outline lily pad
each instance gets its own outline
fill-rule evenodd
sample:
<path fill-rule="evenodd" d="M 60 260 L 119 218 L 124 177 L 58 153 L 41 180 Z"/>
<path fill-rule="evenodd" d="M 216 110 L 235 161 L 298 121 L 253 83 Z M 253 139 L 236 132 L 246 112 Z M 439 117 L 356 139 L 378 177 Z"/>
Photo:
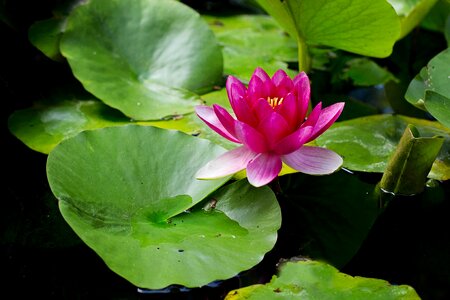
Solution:
<path fill-rule="evenodd" d="M 437 0 L 387 0 L 394 8 L 400 18 L 401 24 L 401 33 L 399 39 L 405 36 L 414 28 L 419 25 L 422 20 L 428 13 L 435 4 L 436 4 Z"/>
<path fill-rule="evenodd" d="M 321 299 L 334 300 L 376 300 L 380 299 L 399 300 L 421 300 L 416 292 L 411 286 L 405 285 L 392 285 L 385 280 L 361 277 L 354 277 L 340 272 L 335 268 L 322 262 L 305 260 L 294 262 L 287 262 L 281 265 L 279 276 L 273 276 L 272 280 L 267 285 L 254 285 L 229 292 L 224 300 L 259 299 L 286 299 L 317 300 Z"/>
<path fill-rule="evenodd" d="M 234 148 L 238 145 L 231 142 L 218 135 L 213 131 L 193 113 L 185 115 L 176 116 L 158 121 L 134 121 L 128 118 L 118 111 L 95 99 L 87 100 L 65 100 L 64 98 L 59 101 L 48 101 L 36 103 L 33 107 L 26 109 L 15 111 L 9 118 L 8 123 L 9 131 L 30 148 L 36 151 L 47 154 L 58 144 L 63 140 L 67 138 L 72 137 L 85 130 L 100 129 L 100 128 L 133 124 L 177 130 L 209 140 L 228 149 Z M 218 99 L 223 96 L 223 92 L 218 93 L 214 92 L 215 95 L 207 96 L 210 94 L 205 95 L 207 99 Z"/>
<path fill-rule="evenodd" d="M 207 92 L 222 81 L 223 63 L 222 53 L 213 33 L 208 26 L 193 9 L 177 1 L 139 0 L 130 2 L 115 0 L 92 0 L 81 5 L 74 9 L 68 18 L 66 28 L 61 41 L 61 52 L 66 57 L 75 76 L 87 90 L 108 105 L 118 109 L 131 118 L 139 120 L 159 119 L 169 115 L 176 115 L 192 112 L 195 105 L 200 103 L 200 98 L 195 94 Z"/>
<path fill-rule="evenodd" d="M 111 269 L 138 287 L 152 289 L 157 289 L 176 284 L 192 287 L 201 286 L 215 280 L 229 278 L 257 264 L 274 245 L 281 222 L 280 210 L 275 197 L 269 188 L 254 189 L 245 180 L 229 185 L 214 194 L 208 203 L 196 205 L 230 178 L 203 181 L 194 179 L 195 172 L 208 161 L 223 152 L 223 148 L 214 145 L 207 141 L 185 135 L 179 132 L 149 127 L 130 125 L 83 132 L 60 143 L 48 156 L 47 173 L 51 189 L 58 199 L 62 215 L 80 238 L 100 256 Z"/>
<path fill-rule="evenodd" d="M 443 96 L 442 95 L 432 91 L 426 91 L 426 97 L 425 108 L 440 122 L 447 127 L 450 128 L 450 98 Z"/>
<path fill-rule="evenodd" d="M 439 122 L 413 118 L 399 115 L 374 115 L 335 123 L 332 127 L 316 139 L 316 143 L 320 146 L 328 148 L 343 156 L 344 160 L 343 167 L 356 171 L 371 172 L 384 172 L 390 158 L 394 152 L 403 133 L 408 124 L 414 125 L 417 129 L 421 137 L 427 137 L 440 136 L 444 137 L 444 143 L 427 177 L 439 180 L 446 180 L 450 179 L 450 130 L 439 123 Z"/>
<path fill-rule="evenodd" d="M 293 38 L 286 35 L 284 31 L 272 17 L 265 15 L 242 15 L 203 15 L 203 17 L 208 23 L 222 46 L 224 58 L 224 73 L 235 76 L 245 82 L 249 80 L 256 67 L 261 67 L 267 72 L 271 74 L 275 73 L 279 69 L 283 69 L 291 76 L 296 74 L 295 71 L 288 69 L 288 62 L 297 62 L 297 46 L 296 42 Z"/>
<path fill-rule="evenodd" d="M 426 67 L 422 68 L 420 72 L 411 82 L 406 92 L 405 97 L 410 103 L 422 109 L 426 109 L 427 100 L 427 90 L 441 95 L 440 100 L 434 97 L 431 101 L 434 102 L 430 105 L 431 111 L 429 111 L 432 115 L 437 114 L 442 115 L 446 114 L 449 115 L 450 113 L 448 102 L 450 101 L 450 49 L 446 49 L 430 60 Z"/>

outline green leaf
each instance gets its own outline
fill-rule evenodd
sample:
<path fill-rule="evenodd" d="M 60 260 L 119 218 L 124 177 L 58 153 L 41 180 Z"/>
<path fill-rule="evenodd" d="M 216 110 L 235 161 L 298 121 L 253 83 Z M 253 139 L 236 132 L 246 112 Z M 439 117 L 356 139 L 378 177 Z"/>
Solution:
<path fill-rule="evenodd" d="M 126 115 L 137 120 L 159 119 L 169 115 L 176 115 L 192 112 L 195 105 L 200 103 L 200 98 L 194 93 L 203 93 L 211 90 L 213 86 L 221 83 L 223 67 L 221 50 L 212 32 L 196 12 L 178 1 L 139 0 L 130 2 L 115 0 L 92 0 L 75 8 L 68 18 L 66 29 L 61 41 L 61 52 L 67 59 L 74 74 L 81 82 L 86 89 L 108 105 L 120 110 Z"/>
<path fill-rule="evenodd" d="M 383 191 L 394 194 L 407 195 L 412 195 L 420 193 L 424 190 L 428 174 L 441 148 L 444 141 L 443 137 L 436 136 L 434 137 L 421 137 L 416 128 L 412 125 L 408 125 L 400 140 L 396 150 L 390 159 L 382 178 L 380 182 L 380 187 Z"/>
<path fill-rule="evenodd" d="M 217 38 L 222 47 L 224 58 L 224 73 L 234 76 L 245 82 L 249 80 L 256 67 L 261 67 L 270 74 L 274 73 L 279 69 L 283 69 L 291 76 L 297 74 L 288 68 L 288 62 L 297 62 L 297 45 L 295 40 L 285 34 L 278 24 L 270 16 L 260 15 L 243 15 L 203 15 L 203 18 L 207 21 Z"/>
<path fill-rule="evenodd" d="M 430 90 L 426 91 L 426 97 L 425 108 L 441 123 L 450 129 L 450 99 Z"/>
<path fill-rule="evenodd" d="M 16 111 L 9 118 L 8 123 L 9 131 L 30 148 L 36 151 L 47 154 L 58 144 L 65 139 L 74 136 L 82 131 L 114 126 L 121 126 L 129 124 L 134 124 L 179 130 L 192 135 L 209 140 L 228 149 L 234 148 L 237 144 L 231 142 L 223 138 L 212 130 L 193 113 L 159 121 L 135 122 L 126 117 L 118 111 L 111 108 L 99 101 L 94 99 L 90 100 L 63 100 L 71 98 L 66 96 L 53 102 L 49 101 L 36 103 L 33 107 L 26 109 Z M 226 100 L 221 98 L 226 97 L 226 90 L 224 97 L 223 92 L 216 92 L 205 95 L 205 100 L 209 102 L 218 99 L 219 103 Z"/>
<path fill-rule="evenodd" d="M 53 18 L 36 22 L 29 28 L 28 35 L 29 39 L 31 43 L 48 57 L 56 61 L 61 61 L 62 58 L 59 47 L 64 25 L 65 23 L 65 19 L 61 17 L 57 18 Z"/>
<path fill-rule="evenodd" d="M 371 60 L 367 58 L 354 58 L 347 62 L 347 68 L 344 70 L 343 79 L 347 79 L 350 78 L 355 86 L 371 86 L 385 83 L 392 80 L 397 82 L 398 81 L 393 74 L 386 69 L 381 67 Z"/>
<path fill-rule="evenodd" d="M 279 178 L 283 197 L 279 200 L 284 204 L 283 219 L 284 226 L 280 235 L 279 243 L 282 248 L 295 249 L 301 252 L 293 252 L 316 259 L 326 261 L 339 268 L 345 266 L 355 255 L 365 240 L 380 211 L 378 207 L 379 200 L 375 184 L 364 182 L 356 176 L 347 172 L 342 171 L 326 176 L 311 176 L 299 173 Z M 287 240 L 282 239 L 286 236 Z"/>
<path fill-rule="evenodd" d="M 273 276 L 272 280 L 266 285 L 254 285 L 229 292 L 225 300 L 256 299 L 287 299 L 316 300 L 320 299 L 335 300 L 388 300 L 420 300 L 420 298 L 412 287 L 405 285 L 392 285 L 385 280 L 361 277 L 354 277 L 340 272 L 333 267 L 322 262 L 305 260 L 298 261 L 290 261 L 283 263 L 280 267 L 280 272 L 279 276 Z"/>
<path fill-rule="evenodd" d="M 191 287 L 201 286 L 215 280 L 229 278 L 257 264 L 274 245 L 281 222 L 280 210 L 275 197 L 269 188 L 254 189 L 245 180 L 229 185 L 214 194 L 208 202 L 194 206 L 229 179 L 229 177 L 216 180 L 195 180 L 194 173 L 211 159 L 222 153 L 223 149 L 206 141 L 177 132 L 149 127 L 128 125 L 83 132 L 60 143 L 49 155 L 47 163 L 47 174 L 51 189 L 60 202 L 60 209 L 64 218 L 85 243 L 90 247 L 105 261 L 109 268 L 140 288 L 159 289 L 175 283 Z"/>
<path fill-rule="evenodd" d="M 431 9 L 422 21 L 421 26 L 429 30 L 444 32 L 445 30 L 447 20 L 450 19 L 450 1 L 446 0 L 439 0 Z"/>
<path fill-rule="evenodd" d="M 322 0 L 288 0 L 282 1 L 258 0 L 259 4 L 282 25 L 289 34 L 302 40 L 309 45 L 320 45 L 329 46 L 363 55 L 378 57 L 387 57 L 392 52 L 392 48 L 400 33 L 400 25 L 399 18 L 390 4 L 383 0 L 370 1 L 360 0 L 353 1 L 341 0 L 330 1 Z"/>
<path fill-rule="evenodd" d="M 440 116 L 439 118 L 442 119 L 442 116 L 450 114 L 449 104 L 447 104 L 450 100 L 450 79 L 448 71 L 450 68 L 450 49 L 447 49 L 437 55 L 432 59 L 429 62 L 411 82 L 406 92 L 405 97 L 411 104 L 423 109 L 427 109 L 427 104 L 428 100 L 427 95 L 431 95 L 433 99 L 430 100 L 434 103 L 430 104 L 431 111 L 429 111 L 432 115 L 436 114 Z M 432 90 L 433 94 L 427 93 L 427 92 Z M 441 95 L 436 98 L 435 93 Z"/>
<path fill-rule="evenodd" d="M 397 115 L 374 115 L 335 123 L 332 127 L 316 139 L 316 143 L 320 146 L 328 148 L 343 156 L 344 160 L 343 167 L 357 171 L 383 173 L 391 156 L 394 152 L 403 133 L 408 124 L 413 124 L 418 129 L 420 136 L 424 137 L 443 136 L 445 140 L 443 145 L 427 177 L 439 180 L 446 180 L 450 179 L 450 130 L 437 122 Z"/>
<path fill-rule="evenodd" d="M 422 20 L 428 13 L 435 4 L 436 4 L 437 0 L 387 0 L 394 8 L 400 18 L 401 26 L 401 33 L 399 39 L 407 35 L 414 28 L 419 25 Z"/>

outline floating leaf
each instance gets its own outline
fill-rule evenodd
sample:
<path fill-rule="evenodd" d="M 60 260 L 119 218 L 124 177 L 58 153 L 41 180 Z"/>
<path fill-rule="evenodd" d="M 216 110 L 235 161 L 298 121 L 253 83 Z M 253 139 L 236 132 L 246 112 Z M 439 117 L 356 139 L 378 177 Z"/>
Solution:
<path fill-rule="evenodd" d="M 278 24 L 270 16 L 260 15 L 226 15 L 222 16 L 218 15 L 203 15 L 204 18 L 215 33 L 219 42 L 222 46 L 224 58 L 224 73 L 237 77 L 243 81 L 248 81 L 256 67 L 261 67 L 269 73 L 274 74 L 278 69 L 282 69 L 295 76 L 296 72 L 288 69 L 287 62 L 297 62 L 297 45 L 295 40 L 285 34 Z"/>
<path fill-rule="evenodd" d="M 441 180 L 446 180 L 450 179 L 450 130 L 437 122 L 397 115 L 377 115 L 363 117 L 335 123 L 332 127 L 315 140 L 318 145 L 332 150 L 343 156 L 344 160 L 343 167 L 356 171 L 371 172 L 384 172 L 390 157 L 394 152 L 403 133 L 408 124 L 413 124 L 419 132 L 420 136 L 424 137 L 443 136 L 445 140 L 440 152 L 428 176 L 430 178 Z"/>
<path fill-rule="evenodd" d="M 437 0 L 387 0 L 394 8 L 400 18 L 401 24 L 401 33 L 399 39 L 405 36 L 414 28 L 419 25 L 422 20 L 428 13 L 435 4 L 436 4 Z"/>
<path fill-rule="evenodd" d="M 281 265 L 279 276 L 273 276 L 272 280 L 266 285 L 254 285 L 229 292 L 224 300 L 259 299 L 286 299 L 316 300 L 320 299 L 335 300 L 376 300 L 380 299 L 399 300 L 420 300 L 420 298 L 412 287 L 405 285 L 392 285 L 385 280 L 360 277 L 354 277 L 340 272 L 331 266 L 321 262 L 304 260 L 295 262 L 286 262 Z"/>
<path fill-rule="evenodd" d="M 192 135 L 209 140 L 224 147 L 229 149 L 233 148 L 236 144 L 224 139 L 211 130 L 193 113 L 164 120 L 158 121 L 145 121 L 135 122 L 126 117 L 118 111 L 111 108 L 99 101 L 94 99 L 90 100 L 61 100 L 54 103 L 55 102 L 41 102 L 30 108 L 16 111 L 9 117 L 8 124 L 9 129 L 16 137 L 33 150 L 47 154 L 59 143 L 64 139 L 74 136 L 82 131 L 114 126 L 121 126 L 129 124 L 134 124 L 179 130 Z M 210 96 L 206 95 L 206 98 L 216 99 L 224 96 L 220 94 Z"/>
<path fill-rule="evenodd" d="M 225 150 L 206 141 L 177 132 L 150 127 L 129 125 L 83 132 L 60 143 L 48 156 L 47 173 L 51 189 L 60 202 L 60 210 L 66 220 L 83 241 L 97 253 L 112 270 L 140 288 L 159 289 L 175 283 L 190 287 L 201 286 L 215 280 L 229 278 L 257 264 L 274 245 L 281 222 L 280 210 L 275 197 L 269 188 L 254 189 L 245 180 L 229 185 L 214 194 L 203 210 L 202 205 L 194 206 L 230 178 L 203 181 L 195 179 L 194 174 L 204 164 Z"/>
<path fill-rule="evenodd" d="M 130 2 L 115 0 L 92 0 L 75 8 L 68 18 L 66 29 L 61 41 L 61 52 L 67 59 L 75 76 L 80 80 L 85 88 L 108 105 L 118 109 L 131 118 L 138 120 L 160 119 L 166 116 L 189 113 L 200 100 L 195 93 L 205 93 L 222 81 L 222 55 L 213 33 L 196 12 L 178 1 L 139 0 Z"/>

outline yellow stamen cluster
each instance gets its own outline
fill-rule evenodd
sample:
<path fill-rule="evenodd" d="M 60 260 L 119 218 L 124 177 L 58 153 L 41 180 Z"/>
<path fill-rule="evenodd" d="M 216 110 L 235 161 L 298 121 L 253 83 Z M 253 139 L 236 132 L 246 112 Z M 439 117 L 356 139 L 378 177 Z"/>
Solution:
<path fill-rule="evenodd" d="M 273 97 L 273 98 L 268 97 L 267 100 L 269 104 L 272 108 L 274 108 L 282 104 L 282 103 L 284 99 L 284 98 Z"/>

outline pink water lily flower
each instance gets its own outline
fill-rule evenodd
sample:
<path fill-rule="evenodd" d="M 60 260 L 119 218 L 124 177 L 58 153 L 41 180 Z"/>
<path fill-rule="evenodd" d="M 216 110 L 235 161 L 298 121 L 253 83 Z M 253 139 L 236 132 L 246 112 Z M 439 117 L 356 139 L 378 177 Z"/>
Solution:
<path fill-rule="evenodd" d="M 320 175 L 333 173 L 342 165 L 343 159 L 333 151 L 323 148 L 303 145 L 315 139 L 332 125 L 340 115 L 344 106 L 344 102 L 336 103 L 323 109 L 321 103 L 317 104 L 307 117 L 307 112 L 310 99 L 310 83 L 307 75 L 303 72 L 299 74 L 292 80 L 283 70 L 278 70 L 271 79 L 263 69 L 256 68 L 247 87 L 235 77 L 229 76 L 226 83 L 226 87 L 230 103 L 235 115 L 235 118 L 224 108 L 215 104 L 211 107 L 202 105 L 196 107 L 196 113 L 209 127 L 228 140 L 243 145 L 221 155 L 208 163 L 196 173 L 196 178 L 201 179 L 212 179 L 227 176 L 246 169 L 248 181 L 254 186 L 258 187 L 269 183 L 277 177 L 282 168 L 282 162 L 296 170 L 307 174 Z"/>

